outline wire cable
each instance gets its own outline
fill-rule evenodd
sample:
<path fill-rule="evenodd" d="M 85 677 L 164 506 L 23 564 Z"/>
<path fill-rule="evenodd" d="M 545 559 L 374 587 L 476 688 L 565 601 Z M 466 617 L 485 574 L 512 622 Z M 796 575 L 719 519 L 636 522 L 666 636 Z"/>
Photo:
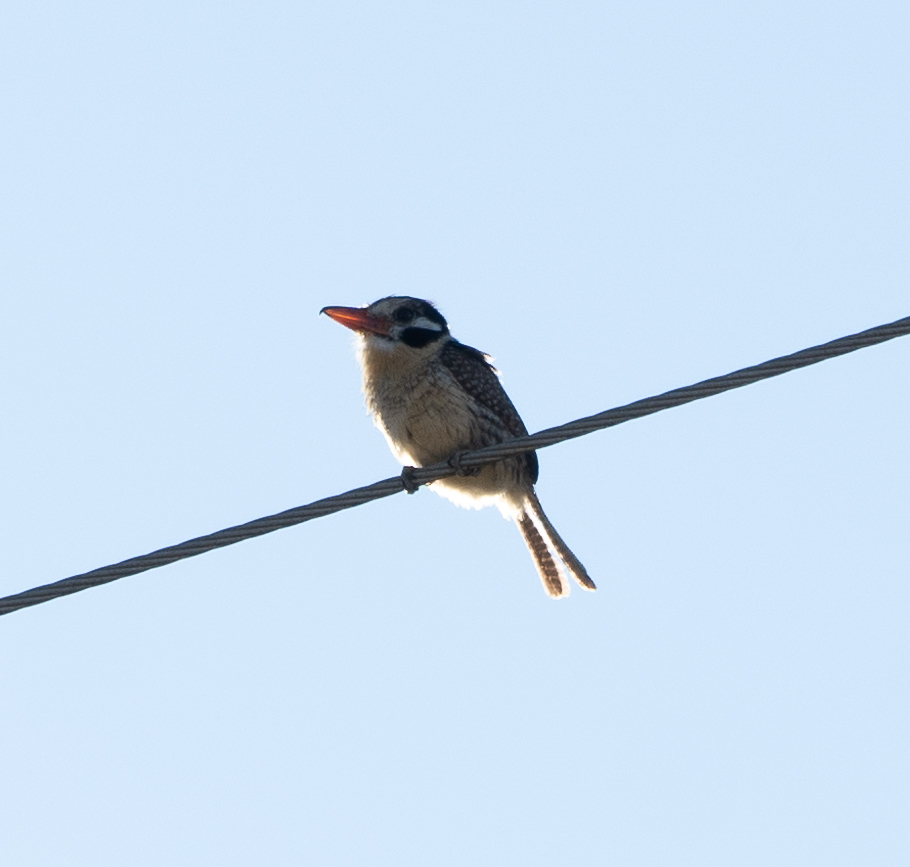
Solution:
<path fill-rule="evenodd" d="M 8 613 L 181 560 L 408 490 L 412 492 L 421 485 L 517 454 L 549 446 L 664 410 L 747 385 L 905 335 L 910 334 L 910 316 L 899 320 L 688 386 L 676 389 L 500 444 L 459 454 L 449 461 L 422 468 L 407 468 L 401 475 L 203 536 L 15 594 L 0 598 L 0 615 Z"/>

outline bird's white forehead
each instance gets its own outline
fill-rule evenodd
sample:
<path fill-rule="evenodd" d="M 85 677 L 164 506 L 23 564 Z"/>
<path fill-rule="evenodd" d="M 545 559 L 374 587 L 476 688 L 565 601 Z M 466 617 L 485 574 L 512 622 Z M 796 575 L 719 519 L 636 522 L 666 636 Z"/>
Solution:
<path fill-rule="evenodd" d="M 367 309 L 371 314 L 379 316 L 389 316 L 400 308 L 409 307 L 417 311 L 421 302 L 417 299 L 405 296 L 392 296 L 380 299 L 367 306 Z"/>
<path fill-rule="evenodd" d="M 366 308 L 371 315 L 382 318 L 390 319 L 403 326 L 413 326 L 428 330 L 443 332 L 447 327 L 444 319 L 430 302 L 408 296 L 391 296 L 375 301 Z M 403 310 L 409 310 L 413 312 L 413 318 L 408 320 L 397 320 L 396 313 Z"/>

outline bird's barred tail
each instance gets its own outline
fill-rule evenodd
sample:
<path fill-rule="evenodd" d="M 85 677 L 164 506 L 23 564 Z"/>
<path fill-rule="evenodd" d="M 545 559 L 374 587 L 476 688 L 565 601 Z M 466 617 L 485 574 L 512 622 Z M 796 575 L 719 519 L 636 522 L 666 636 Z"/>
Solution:
<path fill-rule="evenodd" d="M 546 591 L 552 597 L 560 597 L 568 594 L 568 586 L 556 564 L 545 540 L 527 511 L 522 511 L 517 518 L 517 522 L 531 554 Z"/>
<path fill-rule="evenodd" d="M 524 507 L 518 517 L 517 522 L 531 553 L 547 593 L 555 598 L 569 594 L 569 586 L 563 572 L 568 572 L 583 588 L 594 591 L 596 586 L 581 563 L 559 535 L 545 514 L 535 493 L 533 491 L 526 497 Z"/>

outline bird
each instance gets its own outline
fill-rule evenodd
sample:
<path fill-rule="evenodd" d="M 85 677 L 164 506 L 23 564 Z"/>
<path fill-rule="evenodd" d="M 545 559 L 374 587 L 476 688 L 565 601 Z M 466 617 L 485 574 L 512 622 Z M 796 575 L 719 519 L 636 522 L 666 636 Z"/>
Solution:
<path fill-rule="evenodd" d="M 462 452 L 502 443 L 529 433 L 504 389 L 488 355 L 451 337 L 446 319 L 431 302 L 408 296 L 387 296 L 364 307 L 327 306 L 320 311 L 355 333 L 367 408 L 398 460 L 408 469 L 455 459 Z M 597 589 L 582 564 L 565 543 L 543 511 L 535 490 L 539 469 L 536 452 L 531 451 L 430 483 L 430 488 L 460 506 L 476 509 L 495 504 L 506 518 L 516 521 L 548 595 L 557 599 L 569 593 L 569 575 L 588 591 Z"/>

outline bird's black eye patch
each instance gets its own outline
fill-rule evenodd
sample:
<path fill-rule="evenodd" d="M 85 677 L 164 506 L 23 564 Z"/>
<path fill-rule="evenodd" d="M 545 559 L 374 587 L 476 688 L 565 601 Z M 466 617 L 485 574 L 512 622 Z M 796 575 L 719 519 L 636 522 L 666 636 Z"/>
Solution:
<path fill-rule="evenodd" d="M 401 340 L 407 345 L 414 348 L 421 348 L 426 346 L 433 341 L 442 337 L 443 332 L 435 330 L 416 327 L 410 327 L 404 329 L 401 333 Z"/>
<path fill-rule="evenodd" d="M 393 317 L 396 322 L 403 324 L 410 322 L 415 318 L 415 311 L 407 307 L 401 307 L 394 312 Z"/>

